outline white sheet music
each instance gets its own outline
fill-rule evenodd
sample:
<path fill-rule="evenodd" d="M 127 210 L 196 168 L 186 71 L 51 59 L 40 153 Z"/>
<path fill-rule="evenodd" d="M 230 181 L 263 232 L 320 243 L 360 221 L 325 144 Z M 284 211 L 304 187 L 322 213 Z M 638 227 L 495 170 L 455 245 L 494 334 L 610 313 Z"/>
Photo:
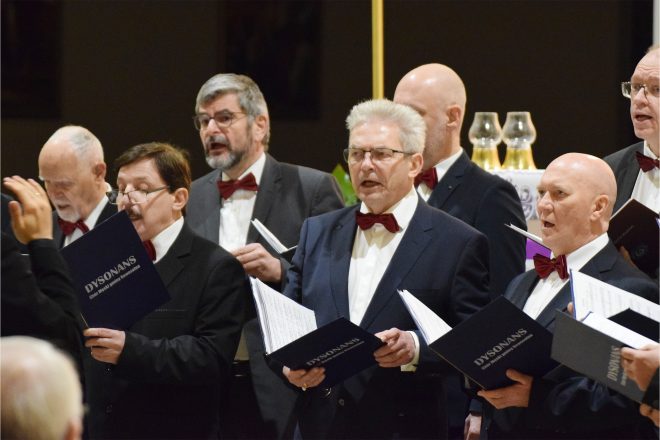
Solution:
<path fill-rule="evenodd" d="M 317 328 L 314 312 L 292 300 L 252 276 L 250 280 L 263 336 L 266 354 L 268 354 L 313 331 Z"/>
<path fill-rule="evenodd" d="M 590 311 L 603 317 L 610 317 L 627 309 L 630 309 L 640 314 L 650 318 L 656 321 L 660 321 L 660 306 L 644 298 L 603 282 L 580 272 L 571 271 L 571 281 L 573 294 L 575 315 L 577 320 L 583 320 Z"/>
<path fill-rule="evenodd" d="M 536 235 L 522 229 L 512 224 L 506 224 L 504 225 L 515 231 L 519 233 L 529 239 L 545 247 L 548 247 L 543 244 L 543 242 L 542 238 Z"/>
<path fill-rule="evenodd" d="M 452 329 L 443 319 L 438 316 L 429 308 L 412 294 L 406 290 L 399 290 L 398 292 L 412 317 L 423 336 L 427 344 L 431 344 Z"/>
<path fill-rule="evenodd" d="M 582 322 L 587 325 L 633 348 L 638 349 L 649 344 L 656 344 L 656 342 L 608 319 L 594 313 L 590 313 Z"/>
<path fill-rule="evenodd" d="M 275 235 L 264 225 L 256 218 L 251 221 L 255 228 L 264 238 L 273 249 L 280 254 L 284 253 L 293 249 L 295 249 L 296 246 L 289 248 L 283 245 Z"/>

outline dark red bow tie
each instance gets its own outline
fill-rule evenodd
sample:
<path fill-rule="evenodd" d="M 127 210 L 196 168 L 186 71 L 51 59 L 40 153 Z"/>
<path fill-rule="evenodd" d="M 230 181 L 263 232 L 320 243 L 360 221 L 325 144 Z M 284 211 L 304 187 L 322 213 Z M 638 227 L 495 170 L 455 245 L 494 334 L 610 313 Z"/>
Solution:
<path fill-rule="evenodd" d="M 363 230 L 371 228 L 374 224 L 379 223 L 383 225 L 388 231 L 394 233 L 399 230 L 399 226 L 393 214 L 389 213 L 388 214 L 384 214 L 362 213 L 356 210 L 356 221 L 358 226 Z"/>
<path fill-rule="evenodd" d="M 82 219 L 75 222 L 69 222 L 62 219 L 58 217 L 57 221 L 58 221 L 59 226 L 65 236 L 69 236 L 74 232 L 77 227 L 84 233 L 88 233 L 89 229 Z"/>
<path fill-rule="evenodd" d="M 257 192 L 258 188 L 255 177 L 252 173 L 250 173 L 241 179 L 237 180 L 221 181 L 221 180 L 217 182 L 218 188 L 222 199 L 228 199 L 236 190 L 241 189 Z"/>
<path fill-rule="evenodd" d="M 153 261 L 155 261 L 156 257 L 156 253 L 155 248 L 151 240 L 146 240 L 148 241 L 143 241 L 142 243 L 148 255 L 151 259 Z"/>
<path fill-rule="evenodd" d="M 568 278 L 568 270 L 565 255 L 561 255 L 555 258 L 551 259 L 540 254 L 536 254 L 533 258 L 535 269 L 539 276 L 544 279 L 548 277 L 552 272 L 556 270 L 560 278 L 564 280 Z"/>
<path fill-rule="evenodd" d="M 423 182 L 429 189 L 434 189 L 438 182 L 437 179 L 437 174 L 436 169 L 437 168 L 433 167 L 417 175 L 414 182 L 415 187 L 419 186 Z"/>
<path fill-rule="evenodd" d="M 643 154 L 639 152 L 636 152 L 636 158 L 641 170 L 644 172 L 647 172 L 655 168 L 660 168 L 660 159 L 654 159 Z"/>

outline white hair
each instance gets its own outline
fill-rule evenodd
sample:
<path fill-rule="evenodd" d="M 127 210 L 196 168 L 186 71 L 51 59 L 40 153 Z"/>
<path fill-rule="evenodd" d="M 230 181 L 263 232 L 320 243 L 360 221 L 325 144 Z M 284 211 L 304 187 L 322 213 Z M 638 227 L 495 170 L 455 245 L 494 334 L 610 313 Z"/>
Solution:
<path fill-rule="evenodd" d="M 400 134 L 400 140 L 403 151 L 411 153 L 422 153 L 424 149 L 426 132 L 426 126 L 422 117 L 414 110 L 406 105 L 398 104 L 386 99 L 376 99 L 362 102 L 354 106 L 351 110 L 346 120 L 346 125 L 349 132 L 358 126 L 370 121 L 377 121 L 393 123 L 399 128 Z"/>
<path fill-rule="evenodd" d="M 62 440 L 73 423 L 81 423 L 83 410 L 81 388 L 77 373 L 71 360 L 48 342 L 25 336 L 0 337 L 1 437 L 9 439 Z"/>

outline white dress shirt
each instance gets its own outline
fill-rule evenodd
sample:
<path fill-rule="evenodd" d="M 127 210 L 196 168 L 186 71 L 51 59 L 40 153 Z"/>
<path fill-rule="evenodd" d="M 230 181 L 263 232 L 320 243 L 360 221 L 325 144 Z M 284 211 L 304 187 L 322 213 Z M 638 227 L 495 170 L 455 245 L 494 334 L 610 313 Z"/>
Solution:
<path fill-rule="evenodd" d="M 562 280 L 555 270 L 547 278 L 539 280 L 526 302 L 523 311 L 535 320 L 570 279 Z M 578 271 L 599 252 L 606 246 L 609 240 L 607 233 L 604 233 L 566 256 L 567 268 L 570 272 L 570 270 Z"/>
<path fill-rule="evenodd" d="M 442 179 L 452 165 L 456 162 L 463 152 L 461 147 L 458 152 L 452 155 L 436 164 L 434 168 L 436 169 L 437 179 L 438 183 Z M 432 189 L 427 186 L 423 181 L 417 188 L 417 191 L 424 201 L 428 201 L 433 191 Z"/>
<path fill-rule="evenodd" d="M 222 201 L 220 212 L 219 244 L 225 249 L 231 252 L 246 245 L 247 241 L 247 236 L 256 200 L 257 192 L 239 189 L 238 188 L 229 198 Z M 261 153 L 263 154 L 248 168 L 244 172 L 239 178 L 240 179 L 252 172 L 258 185 L 260 183 L 266 159 L 265 153 Z M 231 179 L 224 173 L 222 173 L 221 180 L 226 181 Z"/>
<path fill-rule="evenodd" d="M 393 213 L 400 228 L 397 232 L 391 233 L 381 224 L 377 223 L 369 229 L 363 230 L 358 227 L 356 232 L 349 270 L 348 283 L 349 315 L 352 322 L 359 326 L 387 267 L 400 243 L 405 231 L 411 220 L 418 203 L 418 195 L 412 187 L 410 192 L 384 213 Z M 404 371 L 414 371 L 419 358 L 419 342 L 417 336 L 414 332 L 410 332 L 415 342 L 415 354 L 412 363 L 400 367 Z M 369 209 L 362 203 L 360 209 L 361 213 L 370 213 Z"/>
<path fill-rule="evenodd" d="M 645 172 L 640 169 L 632 192 L 631 197 L 648 207 L 657 213 L 660 212 L 660 171 L 657 167 Z M 643 154 L 654 159 L 658 159 L 658 156 L 655 155 L 645 140 L 644 145 Z"/>
<path fill-rule="evenodd" d="M 152 237 L 151 241 L 155 249 L 156 258 L 153 263 L 156 263 L 164 257 L 180 233 L 184 224 L 184 219 L 181 217 L 163 230 L 153 238 Z"/>
<path fill-rule="evenodd" d="M 96 224 L 101 213 L 109 201 L 105 194 L 100 201 L 83 222 L 88 228 L 90 230 L 92 230 Z M 69 235 L 65 236 L 64 243 L 65 247 L 79 238 L 82 237 L 83 233 L 79 228 L 75 228 L 73 232 Z"/>

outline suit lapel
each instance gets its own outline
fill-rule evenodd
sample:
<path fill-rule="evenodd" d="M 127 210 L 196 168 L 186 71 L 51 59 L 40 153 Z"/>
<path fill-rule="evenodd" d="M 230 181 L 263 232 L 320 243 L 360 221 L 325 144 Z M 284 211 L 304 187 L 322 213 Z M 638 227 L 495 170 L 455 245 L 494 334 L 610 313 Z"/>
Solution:
<path fill-rule="evenodd" d="M 538 276 L 534 270 L 532 270 L 525 273 L 520 281 L 518 285 L 507 298 L 508 299 L 521 310 L 523 309 L 526 302 L 535 286 L 539 280 Z"/>
<path fill-rule="evenodd" d="M 461 183 L 463 177 L 470 163 L 470 160 L 464 150 L 462 153 L 453 165 L 449 169 L 443 178 L 438 183 L 428 200 L 429 205 L 442 209 L 445 202 Z"/>
<path fill-rule="evenodd" d="M 215 243 L 219 243 L 220 214 L 220 210 L 222 203 L 217 187 L 217 182 L 220 178 L 220 171 L 216 170 L 209 175 L 203 183 L 201 190 L 204 202 L 201 208 L 201 213 L 200 217 L 204 219 L 201 228 L 200 235 Z"/>
<path fill-rule="evenodd" d="M 252 218 L 256 218 L 265 224 L 277 194 L 282 190 L 281 185 L 281 173 L 279 163 L 273 158 L 266 153 L 266 160 L 255 202 Z M 253 243 L 259 240 L 259 236 L 258 231 L 250 224 L 247 239 L 247 243 Z"/>
<path fill-rule="evenodd" d="M 639 143 L 634 145 L 633 150 L 622 158 L 622 161 L 625 161 L 625 166 L 621 176 L 621 180 L 618 183 L 617 208 L 619 207 L 629 199 L 632 193 L 640 169 L 636 159 L 635 152 L 643 153 L 643 148 L 644 142 Z"/>
<path fill-rule="evenodd" d="M 433 228 L 429 213 L 429 207 L 420 199 L 417 208 L 405 232 L 403 237 L 378 285 L 370 303 L 360 324 L 361 327 L 367 330 L 393 296 L 397 294 L 397 289 L 430 242 L 429 230 Z"/>
<path fill-rule="evenodd" d="M 156 269 L 167 288 L 178 275 L 183 270 L 185 266 L 183 259 L 191 253 L 193 234 L 184 222 L 184 226 L 165 256 L 155 264 Z"/>
<path fill-rule="evenodd" d="M 352 209 L 347 210 L 346 214 L 338 219 L 331 234 L 331 254 L 329 271 L 331 275 L 331 291 L 337 309 L 340 315 L 348 319 L 350 315 L 348 299 L 348 280 L 350 264 L 357 225 L 355 219 L 355 213 L 359 208 L 359 204 Z"/>

